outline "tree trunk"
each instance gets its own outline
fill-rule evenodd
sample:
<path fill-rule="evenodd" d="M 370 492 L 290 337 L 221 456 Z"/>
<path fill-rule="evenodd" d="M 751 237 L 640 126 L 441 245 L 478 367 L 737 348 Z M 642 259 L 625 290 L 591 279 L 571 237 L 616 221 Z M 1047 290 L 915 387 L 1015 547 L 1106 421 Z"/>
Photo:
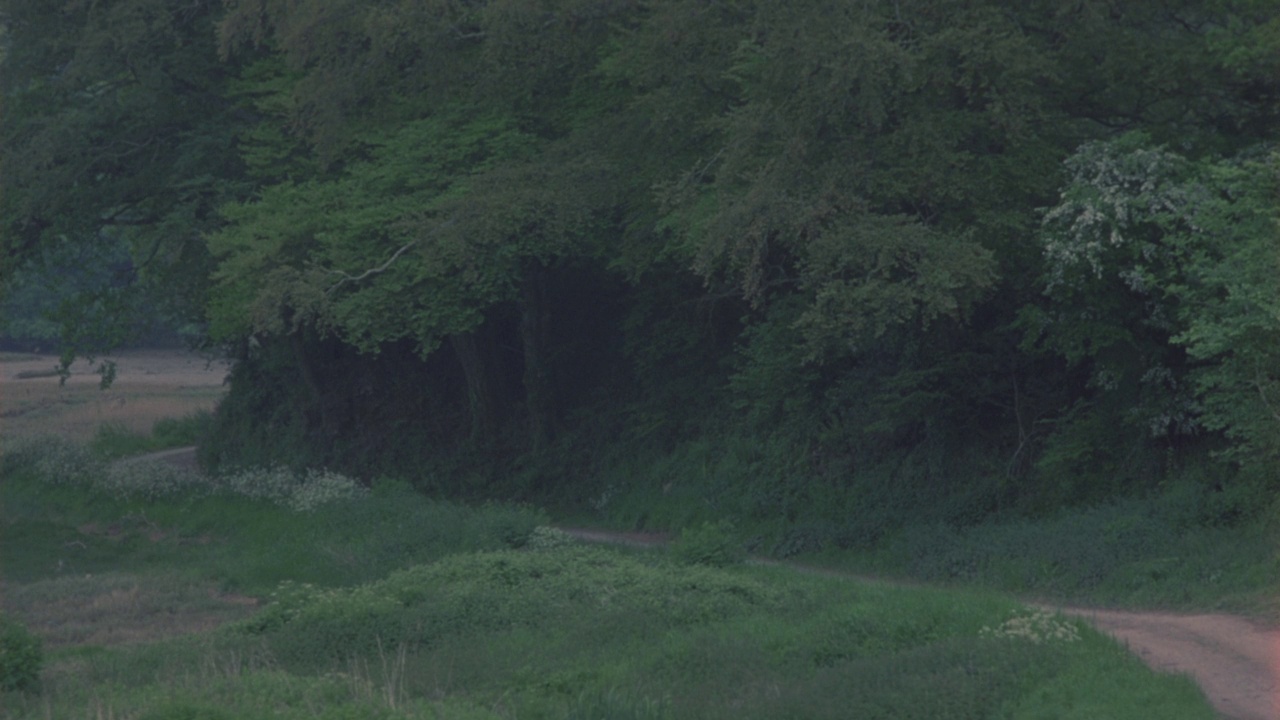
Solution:
<path fill-rule="evenodd" d="M 470 438 L 473 443 L 488 444 L 495 440 L 497 433 L 497 393 L 489 361 L 476 338 L 481 329 L 468 333 L 449 336 L 450 345 L 462 368 L 467 386 L 470 421 Z"/>
<path fill-rule="evenodd" d="M 546 355 L 548 342 L 548 319 L 549 311 L 547 293 L 548 269 L 535 259 L 526 263 L 521 290 L 521 334 L 523 347 L 524 369 L 523 381 L 524 385 L 530 445 L 535 451 L 546 447 L 554 435 L 555 412 L 554 391 Z"/>
<path fill-rule="evenodd" d="M 307 388 L 312 407 L 315 413 L 315 419 L 325 440 L 331 440 L 339 434 L 337 419 L 329 407 L 330 399 L 325 391 L 315 367 L 312 355 L 313 349 L 308 347 L 302 334 L 302 328 L 288 334 L 290 345 L 294 354 L 304 386 Z"/>

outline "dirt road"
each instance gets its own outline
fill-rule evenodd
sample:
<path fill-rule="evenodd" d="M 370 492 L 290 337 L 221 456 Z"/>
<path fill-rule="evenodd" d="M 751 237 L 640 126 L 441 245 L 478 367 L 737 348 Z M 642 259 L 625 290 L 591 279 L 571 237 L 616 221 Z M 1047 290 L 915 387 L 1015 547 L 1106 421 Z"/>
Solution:
<path fill-rule="evenodd" d="M 1180 615 L 1176 614 L 1123 612 L 1104 610 L 1061 608 L 1061 612 L 1083 618 L 1100 630 L 1116 638 L 1157 671 L 1186 674 L 1194 678 L 1218 712 L 1232 720 L 1277 720 L 1280 716 L 1280 630 L 1265 628 L 1243 618 L 1217 614 Z"/>

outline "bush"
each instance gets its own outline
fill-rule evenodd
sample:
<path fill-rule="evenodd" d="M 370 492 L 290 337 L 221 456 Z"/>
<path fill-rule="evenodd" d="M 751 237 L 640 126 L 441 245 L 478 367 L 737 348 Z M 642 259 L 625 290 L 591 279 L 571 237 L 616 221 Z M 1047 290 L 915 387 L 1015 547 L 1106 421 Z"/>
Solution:
<path fill-rule="evenodd" d="M 154 443 L 161 448 L 197 445 L 208 433 L 214 420 L 210 411 L 202 410 L 187 415 L 181 418 L 162 418 L 155 421 L 152 428 L 152 435 Z"/>
<path fill-rule="evenodd" d="M 44 436 L 12 445 L 5 450 L 4 467 L 6 474 L 21 469 L 30 469 L 50 484 L 64 486 L 88 485 L 103 471 L 104 465 L 85 448 L 55 436 Z"/>
<path fill-rule="evenodd" d="M 23 625 L 0 612 L 0 691 L 22 691 L 34 689 L 39 681 L 43 657 L 41 643 L 38 637 L 31 634 Z"/>
<path fill-rule="evenodd" d="M 151 501 L 191 494 L 201 495 L 208 493 L 209 487 L 201 476 L 188 470 L 158 461 L 140 461 L 111 465 L 101 469 L 92 482 L 93 489 L 108 495 L 117 500 L 141 499 Z"/>
<path fill-rule="evenodd" d="M 229 475 L 221 479 L 223 488 L 235 494 L 255 499 L 264 499 L 298 512 L 309 512 L 328 503 L 352 499 L 365 495 L 366 489 L 354 480 L 343 475 L 325 470 L 309 470 L 303 476 L 284 468 L 276 467 L 244 470 Z"/>
<path fill-rule="evenodd" d="M 534 528 L 524 546 L 527 550 L 550 550 L 578 544 L 578 540 L 566 532 L 550 526 L 541 525 Z"/>
<path fill-rule="evenodd" d="M 229 632 L 262 637 L 278 659 L 306 664 L 341 661 L 353 655 L 374 655 L 379 647 L 398 646 L 419 647 L 456 637 L 474 638 L 508 629 L 607 624 L 609 617 L 625 617 L 628 623 L 646 624 L 655 628 L 687 627 L 763 609 L 778 610 L 785 600 L 782 594 L 756 581 L 705 567 L 651 566 L 635 559 L 590 546 L 565 546 L 533 552 L 511 550 L 450 556 L 440 561 L 395 572 L 382 581 L 347 589 L 327 589 L 287 582 L 280 585 L 265 608 L 254 617 L 229 627 Z"/>
<path fill-rule="evenodd" d="M 722 520 L 714 523 L 708 522 L 693 530 L 686 529 L 671 545 L 671 553 L 676 559 L 685 564 L 724 567 L 741 562 L 745 556 L 742 546 L 737 537 L 734 526 L 730 521 Z"/>

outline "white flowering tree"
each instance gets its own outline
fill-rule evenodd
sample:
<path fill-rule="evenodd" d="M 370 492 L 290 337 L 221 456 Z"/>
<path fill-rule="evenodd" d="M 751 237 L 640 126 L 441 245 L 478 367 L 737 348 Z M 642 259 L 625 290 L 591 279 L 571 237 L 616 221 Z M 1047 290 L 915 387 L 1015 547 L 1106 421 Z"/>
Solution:
<path fill-rule="evenodd" d="M 1280 455 L 1280 228 L 1277 224 L 1277 158 L 1261 149 L 1232 159 L 1189 160 L 1165 148 L 1153 147 L 1143 135 L 1130 135 L 1111 141 L 1084 144 L 1066 163 L 1068 179 L 1057 204 L 1045 212 L 1041 234 L 1046 263 L 1046 305 L 1028 316 L 1035 339 L 1090 375 L 1091 403 L 1158 437 L 1174 438 L 1207 430 L 1221 432 L 1233 442 L 1228 455 L 1246 467 L 1264 468 Z"/>

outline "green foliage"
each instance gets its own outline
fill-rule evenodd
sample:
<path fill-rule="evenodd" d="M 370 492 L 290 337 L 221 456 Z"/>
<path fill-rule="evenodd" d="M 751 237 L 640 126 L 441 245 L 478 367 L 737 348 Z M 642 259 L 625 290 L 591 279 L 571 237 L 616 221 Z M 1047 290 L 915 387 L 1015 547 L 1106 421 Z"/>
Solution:
<path fill-rule="evenodd" d="M 173 448 L 196 445 L 204 437 L 212 423 L 212 415 L 206 411 L 200 411 L 181 418 L 161 418 L 155 422 L 149 435 L 136 433 L 117 423 L 106 423 L 101 425 L 89 445 L 90 451 L 104 459 L 115 459 Z"/>
<path fill-rule="evenodd" d="M 311 470 L 302 475 L 283 468 L 258 468 L 234 472 L 219 479 L 219 488 L 249 498 L 271 501 L 296 512 L 310 512 L 322 505 L 332 503 L 345 503 L 360 498 L 367 490 L 352 479 L 339 474 L 323 470 Z"/>
<path fill-rule="evenodd" d="M 46 482 L 56 485 L 85 488 L 124 501 L 135 499 L 148 501 L 164 498 L 198 498 L 219 493 L 272 502 L 295 512 L 310 512 L 325 504 L 347 502 L 363 496 L 367 489 L 351 478 L 324 470 L 297 472 L 281 468 L 257 468 L 231 472 L 211 482 L 198 474 L 160 461 L 131 461 L 108 463 L 99 458 L 115 458 L 114 451 L 100 449 L 96 454 L 67 442 L 48 439 L 20 449 L 17 457 L 10 460 L 10 467 L 14 472 L 29 467 Z M 95 440 L 96 445 L 120 449 L 123 444 L 129 450 L 148 449 L 123 443 L 114 431 L 106 428 Z"/>
<path fill-rule="evenodd" d="M 413 645 L 433 645 L 451 638 L 563 622 L 570 618 L 627 616 L 632 623 L 654 623 L 657 628 L 703 623 L 782 603 L 784 595 L 756 582 L 704 568 L 678 570 L 653 566 L 593 548 L 566 546 L 529 553 L 507 552 L 458 556 L 391 574 L 383 581 L 347 590 L 326 590 L 286 582 L 273 593 L 272 602 L 258 615 L 237 625 L 235 631 L 264 637 L 279 657 L 302 663 L 339 660 L 351 653 L 373 653 L 380 643 L 401 642 Z"/>
<path fill-rule="evenodd" d="M 1276 254 L 1275 168 L 1268 156 L 1247 153 L 1236 159 L 1194 162 L 1151 144 L 1141 135 L 1130 135 L 1114 142 L 1084 145 L 1066 164 L 1072 175 L 1059 203 L 1046 214 L 1043 235 L 1048 268 L 1047 294 L 1056 302 L 1035 321 L 1038 335 L 1070 362 L 1088 367 L 1094 392 L 1111 412 L 1088 422 L 1107 423 L 1124 422 L 1154 437 L 1179 438 L 1206 429 L 1222 432 L 1236 444 L 1228 457 L 1258 473 L 1280 449 L 1280 425 L 1270 404 L 1276 380 L 1261 369 L 1274 363 L 1273 346 L 1280 328 L 1276 320 Z"/>
<path fill-rule="evenodd" d="M 0 613 L 0 692 L 25 691 L 36 689 L 39 685 L 43 660 L 42 642 L 23 625 L 6 613 Z"/>
<path fill-rule="evenodd" d="M 674 716 L 667 703 L 647 697 L 637 697 L 610 687 L 609 689 L 583 692 L 568 709 L 565 715 L 565 720 L 591 720 L 597 718 L 609 718 L 613 720 L 666 720 Z"/>
<path fill-rule="evenodd" d="M 216 577 L 225 587 L 240 592 L 266 591 L 286 576 L 325 587 L 371 581 L 408 565 L 431 561 L 454 551 L 525 547 L 538 527 L 548 524 L 545 515 L 529 508 L 493 504 L 475 508 L 428 500 L 406 484 L 379 480 L 368 490 L 332 473 L 319 474 L 330 480 L 317 488 L 309 485 L 304 474 L 262 472 L 245 474 L 272 484 L 265 489 L 240 479 L 250 496 L 233 491 L 226 480 L 196 478 L 161 465 L 125 466 L 102 475 L 103 466 L 87 452 L 72 452 L 64 442 L 47 442 L 6 453 L 0 494 L 6 520 L 6 540 L 30 549 L 6 562 L 6 577 L 29 579 L 60 573 L 102 573 L 172 561 L 200 577 Z M 79 465 L 77 478 L 44 475 L 46 469 Z M 274 501 L 258 498 L 268 489 Z"/>
<path fill-rule="evenodd" d="M 212 422 L 212 414 L 207 411 L 198 411 L 180 418 L 160 418 L 153 423 L 151 433 L 157 449 L 180 447 L 196 445 L 207 435 Z"/>
<path fill-rule="evenodd" d="M 559 529 L 547 526 L 538 526 L 531 532 L 525 545 L 528 550 L 549 550 L 575 544 L 578 542 L 573 536 Z"/>
<path fill-rule="evenodd" d="M 1029 614 L 1002 596 L 896 587 L 773 567 L 713 568 L 672 563 L 655 553 L 627 553 L 567 543 L 535 512 L 511 508 L 468 508 L 426 501 L 405 482 L 379 481 L 362 497 L 300 513 L 241 497 L 207 496 L 194 503 L 178 498 L 126 504 L 34 478 L 30 466 L 6 468 L 0 496 L 7 541 L 24 547 L 20 562 L 61 556 L 68 564 L 45 592 L 64 598 L 84 587 L 149 587 L 161 574 L 195 578 L 200 595 L 211 580 L 244 592 L 276 590 L 259 613 L 229 628 L 168 641 L 105 648 L 61 650 L 45 670 L 42 698 L 6 694 L 6 714 L 15 718 L 92 715 L 96 707 L 132 717 L 392 719 L 534 717 L 743 718 L 876 716 L 984 718 L 1018 712 L 1033 715 L 1054 703 L 1090 709 L 1093 716 L 1124 716 L 1135 696 L 1168 718 L 1208 718 L 1209 710 L 1189 680 L 1153 674 L 1118 645 L 1062 617 Z M 169 543 L 137 537 L 126 511 L 148 533 L 160 528 L 180 538 Z M 5 584 L 27 582 L 26 570 L 5 562 Z M 90 520 L 119 527 L 114 540 L 92 534 Z M 117 584 L 95 579 L 106 567 Z M 1118 525 L 1116 535 L 1136 534 Z"/>
<path fill-rule="evenodd" d="M 221 706 L 202 703 L 193 703 L 189 701 L 177 701 L 167 703 L 147 712 L 140 716 L 140 720 L 230 720 L 233 716 Z"/>
<path fill-rule="evenodd" d="M 57 312 L 63 351 L 92 354 L 108 350 L 133 334 L 140 310 L 187 324 L 200 318 L 209 259 L 198 234 L 212 225 L 212 210 L 242 189 L 232 137 L 237 120 L 221 93 L 224 69 L 218 65 L 210 24 L 219 9 L 206 3 L 178 13 L 166 2 L 135 0 L 103 5 L 77 4 L 61 7 L 22 0 L 6 5 L 6 57 L 2 91 L 6 109 L 0 131 L 6 149 L 0 205 L 5 264 L 0 273 L 6 281 L 32 269 L 34 258 L 48 259 L 50 250 L 71 248 L 81 256 L 126 258 L 108 265 L 82 267 L 54 283 L 56 298 L 64 299 Z M 69 281 L 104 272 L 111 274 L 108 288 Z"/>
<path fill-rule="evenodd" d="M 1075 604 L 1114 604 L 1184 608 L 1223 606 L 1254 613 L 1276 588 L 1274 536 L 1259 520 L 1257 509 L 1245 510 L 1242 504 L 1259 502 L 1259 496 L 1233 491 L 1211 491 L 1195 478 L 1185 478 L 1158 496 L 1065 511 L 1035 520 L 1015 517 L 995 518 L 980 525 L 959 528 L 915 522 L 896 531 L 876 549 L 855 554 L 863 559 L 853 563 L 864 571 L 899 574 L 929 582 L 977 585 L 1014 593 L 1044 595 Z"/>
<path fill-rule="evenodd" d="M 686 528 L 671 545 L 670 550 L 673 557 L 680 562 L 691 565 L 705 565 L 713 567 L 725 567 L 742 562 L 745 557 L 740 539 L 732 522 L 724 520 L 715 523 L 707 522 L 696 528 Z"/>

